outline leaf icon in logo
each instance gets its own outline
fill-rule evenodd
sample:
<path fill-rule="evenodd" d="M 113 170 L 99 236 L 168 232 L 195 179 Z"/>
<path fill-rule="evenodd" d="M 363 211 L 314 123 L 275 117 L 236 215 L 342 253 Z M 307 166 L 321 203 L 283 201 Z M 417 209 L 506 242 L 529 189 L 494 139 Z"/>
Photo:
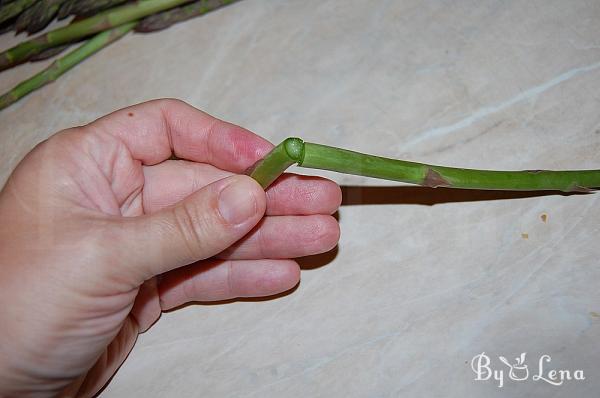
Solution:
<path fill-rule="evenodd" d="M 516 363 L 512 366 L 504 356 L 498 356 L 499 360 L 509 367 L 509 379 L 516 381 L 526 380 L 529 375 L 528 366 L 524 364 L 526 356 L 526 353 L 521 353 L 521 355 L 515 358 Z"/>

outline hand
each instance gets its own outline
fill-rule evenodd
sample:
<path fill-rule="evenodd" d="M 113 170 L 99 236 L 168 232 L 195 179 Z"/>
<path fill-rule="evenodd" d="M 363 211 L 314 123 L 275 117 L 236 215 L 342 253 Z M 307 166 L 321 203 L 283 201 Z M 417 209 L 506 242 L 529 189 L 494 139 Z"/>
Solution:
<path fill-rule="evenodd" d="M 138 334 L 151 326 L 163 311 L 191 301 L 206 301 L 271 295 L 290 289 L 299 282 L 299 267 L 291 258 L 328 251 L 335 246 L 339 237 L 338 223 L 331 215 L 341 203 L 339 186 L 325 179 L 286 174 L 265 192 L 251 177 L 238 175 L 273 148 L 271 144 L 248 131 L 212 117 L 178 100 L 158 100 L 119 110 L 88 125 L 63 131 L 37 146 L 16 168 L 0 194 L 0 347 L 0 396 L 93 395 L 107 382 L 131 350 Z M 167 160 L 174 154 L 183 160 Z"/>

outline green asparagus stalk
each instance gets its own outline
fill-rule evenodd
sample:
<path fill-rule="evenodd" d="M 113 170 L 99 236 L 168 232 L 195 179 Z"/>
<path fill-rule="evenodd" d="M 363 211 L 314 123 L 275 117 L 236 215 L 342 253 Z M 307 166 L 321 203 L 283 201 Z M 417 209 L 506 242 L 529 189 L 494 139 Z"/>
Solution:
<path fill-rule="evenodd" d="M 288 138 L 275 148 L 246 172 L 261 184 L 265 189 L 272 183 L 292 164 L 297 164 L 302 167 L 327 170 L 350 174 L 403 182 L 425 186 L 488 190 L 533 191 L 538 190 L 556 190 L 566 192 L 589 192 L 600 187 L 600 170 L 580 170 L 562 171 L 540 170 L 508 171 L 481 170 L 438 166 L 380 157 L 313 143 L 306 143 L 298 138 Z"/>
<path fill-rule="evenodd" d="M 77 0 L 66 0 L 61 6 L 57 14 L 57 19 L 60 20 L 64 19 L 71 15 L 73 6 L 79 1 Z"/>
<path fill-rule="evenodd" d="M 0 9 L 0 23 L 4 22 L 18 16 L 20 14 L 25 10 L 34 4 L 38 0 L 16 0 L 14 1 L 2 6 Z"/>
<path fill-rule="evenodd" d="M 3 34 L 10 31 L 14 30 L 15 22 L 16 22 L 16 18 L 12 18 L 14 19 L 10 19 L 1 23 L 0 24 L 0 34 Z"/>
<path fill-rule="evenodd" d="M 88 17 L 93 15 L 100 11 L 101 11 L 123 4 L 128 0 L 79 0 L 75 1 L 71 9 L 71 13 L 79 17 Z"/>
<path fill-rule="evenodd" d="M 172 8 L 186 3 L 191 0 L 144 0 L 112 9 L 108 11 L 54 30 L 22 43 L 12 48 L 0 53 L 0 71 L 26 61 L 33 56 L 48 48 L 61 45 L 129 22 L 135 21 L 146 16 Z"/>
<path fill-rule="evenodd" d="M 30 62 L 34 62 L 41 61 L 51 58 L 61 53 L 71 46 L 71 43 L 63 45 L 49 48 L 35 55 L 29 59 Z"/>
<path fill-rule="evenodd" d="M 112 29 L 104 31 L 91 38 L 84 44 L 78 48 L 52 63 L 49 67 L 29 79 L 24 81 L 0 97 L 0 110 L 5 108 L 17 101 L 31 92 L 45 85 L 54 81 L 63 74 L 88 57 L 117 40 L 133 29 L 135 22 L 124 24 Z"/>
<path fill-rule="evenodd" d="M 14 2 L 16 0 L 0 0 L 0 7 L 7 5 L 10 3 Z"/>
<path fill-rule="evenodd" d="M 66 0 L 41 0 L 36 3 L 18 16 L 15 26 L 16 33 L 19 33 L 25 31 L 31 34 L 36 33 L 42 30 L 50 23 L 57 13 L 61 4 Z"/>
<path fill-rule="evenodd" d="M 195 2 L 146 17 L 142 19 L 135 29 L 138 32 L 151 32 L 161 30 L 169 27 L 175 24 L 204 14 L 240 0 L 201 0 Z"/>

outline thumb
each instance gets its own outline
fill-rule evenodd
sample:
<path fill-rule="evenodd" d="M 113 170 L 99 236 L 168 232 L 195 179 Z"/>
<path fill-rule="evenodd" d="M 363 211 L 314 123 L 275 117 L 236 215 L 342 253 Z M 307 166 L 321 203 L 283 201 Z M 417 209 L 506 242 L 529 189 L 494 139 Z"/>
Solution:
<path fill-rule="evenodd" d="M 189 264 L 215 255 L 227 248 L 248 233 L 260 220 L 264 214 L 266 206 L 266 199 L 264 191 L 258 183 L 248 176 L 236 175 L 215 182 L 199 190 L 177 204 L 150 215 L 122 220 L 125 225 L 121 230 L 126 233 L 117 245 L 121 246 L 127 259 L 125 263 L 141 281 L 181 266 Z"/>

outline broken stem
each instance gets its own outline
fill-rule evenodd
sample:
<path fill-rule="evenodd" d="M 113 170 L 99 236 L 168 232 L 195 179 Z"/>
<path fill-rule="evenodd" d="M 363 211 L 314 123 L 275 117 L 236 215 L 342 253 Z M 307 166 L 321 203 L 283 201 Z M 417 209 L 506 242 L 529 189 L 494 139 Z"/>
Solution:
<path fill-rule="evenodd" d="M 567 192 L 589 192 L 595 188 L 600 188 L 600 170 L 577 170 L 563 171 L 541 170 L 507 171 L 483 170 L 437 166 L 364 154 L 339 148 L 305 142 L 298 138 L 288 138 L 278 145 L 264 158 L 255 164 L 247 173 L 266 188 L 273 182 L 292 164 L 307 168 L 328 170 L 342 173 L 402 182 L 431 187 L 444 187 L 470 189 L 523 191 L 546 190 L 555 190 Z"/>

